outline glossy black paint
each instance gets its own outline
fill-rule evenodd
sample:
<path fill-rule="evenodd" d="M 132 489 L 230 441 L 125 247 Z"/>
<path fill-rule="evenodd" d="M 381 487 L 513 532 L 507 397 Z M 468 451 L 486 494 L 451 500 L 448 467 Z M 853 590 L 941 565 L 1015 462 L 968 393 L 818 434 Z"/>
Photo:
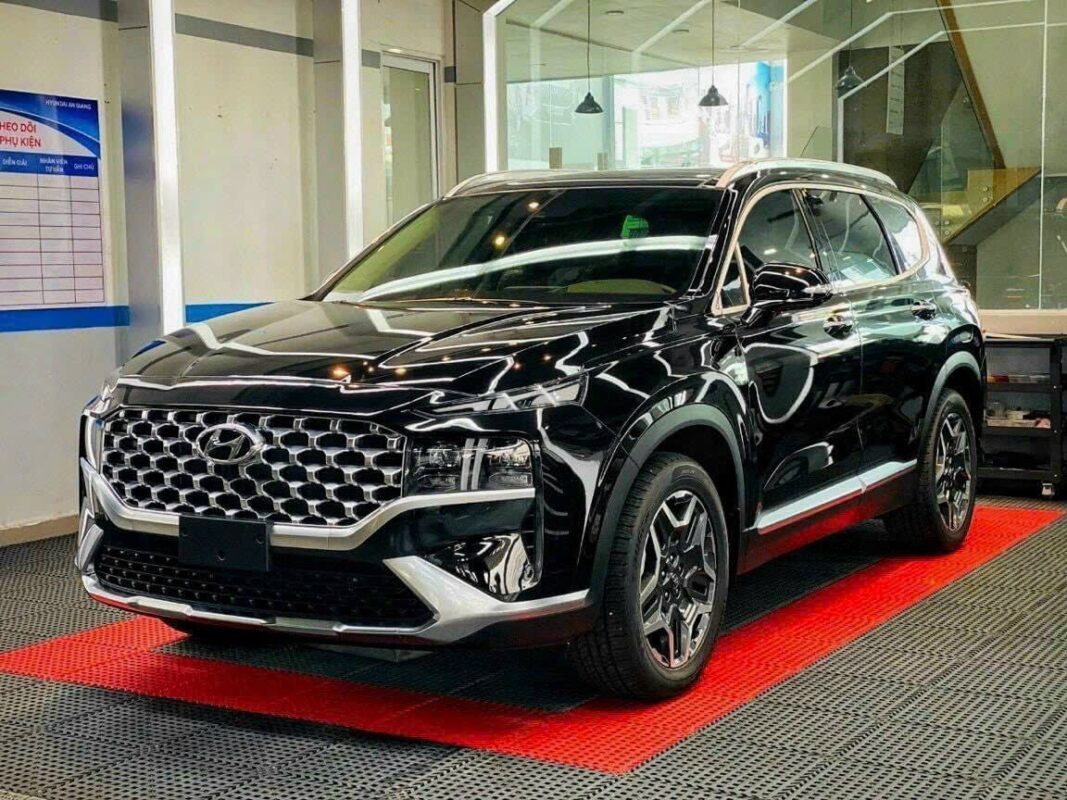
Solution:
<path fill-rule="evenodd" d="M 521 600 L 597 587 L 620 507 L 644 460 L 659 448 L 682 449 L 703 463 L 719 484 L 732 528 L 732 560 L 739 570 L 901 502 L 904 483 L 761 534 L 759 517 L 885 462 L 914 460 L 932 392 L 962 370 L 979 382 L 984 363 L 976 310 L 967 293 L 954 282 L 938 249 L 920 274 L 872 287 L 809 292 L 806 303 L 770 302 L 736 315 L 712 314 L 713 289 L 723 255 L 747 201 L 763 190 L 815 183 L 862 191 L 873 187 L 845 174 L 776 169 L 749 175 L 728 186 L 714 229 L 718 232 L 688 294 L 672 302 L 528 305 L 496 301 L 445 301 L 359 305 L 323 301 L 321 293 L 188 326 L 143 350 L 125 365 L 115 404 L 240 407 L 325 411 L 371 419 L 410 437 L 519 436 L 536 444 L 541 465 L 539 501 L 493 509 L 463 506 L 403 516 L 345 558 L 370 559 L 427 551 L 456 539 L 542 519 L 545 546 L 543 579 Z M 480 193 L 570 185 L 604 186 L 656 182 L 663 185 L 710 186 L 716 172 L 553 174 L 481 180 L 460 191 Z M 442 403 L 524 389 L 585 374 L 587 386 L 582 403 L 510 412 L 442 413 Z M 805 287 L 821 286 L 819 273 L 798 275 Z M 931 317 L 912 313 L 920 301 L 936 307 Z M 943 367 L 956 352 L 968 354 L 946 374 Z M 516 631 L 493 633 L 511 641 Z M 575 632 L 562 626 L 559 639 Z"/>
<path fill-rule="evenodd" d="M 780 264 L 770 263 L 763 266 L 755 275 L 750 288 L 750 307 L 744 318 L 746 326 L 756 323 L 763 317 L 768 318 L 781 313 L 814 307 L 825 301 L 832 292 L 831 285 L 825 276 L 817 270 L 806 266 L 784 263 Z"/>

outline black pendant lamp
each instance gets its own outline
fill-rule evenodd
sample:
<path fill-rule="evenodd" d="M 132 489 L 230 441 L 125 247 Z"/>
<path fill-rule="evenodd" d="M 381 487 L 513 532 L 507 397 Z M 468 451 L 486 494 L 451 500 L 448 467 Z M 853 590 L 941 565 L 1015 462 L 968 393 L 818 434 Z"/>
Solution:
<path fill-rule="evenodd" d="M 838 96 L 846 94 L 859 87 L 863 83 L 862 79 L 855 69 L 852 63 L 852 44 L 851 40 L 853 33 L 853 16 L 854 0 L 849 0 L 850 10 L 849 42 L 848 49 L 849 63 L 847 67 L 836 82 L 834 88 Z"/>
<path fill-rule="evenodd" d="M 580 114 L 599 114 L 603 113 L 603 109 L 594 97 L 591 91 L 591 0 L 587 0 L 587 94 L 580 104 L 575 108 L 575 113 Z"/>
<path fill-rule="evenodd" d="M 851 62 L 835 84 L 835 89 L 838 95 L 843 95 L 859 87 L 862 83 L 862 79 L 856 71 Z"/>
<path fill-rule="evenodd" d="M 712 12 L 711 50 L 712 58 L 712 84 L 708 90 L 699 102 L 699 107 L 712 108 L 725 107 L 729 103 L 717 88 L 714 83 L 715 61 L 715 11 L 716 1 L 712 0 L 711 6 Z"/>

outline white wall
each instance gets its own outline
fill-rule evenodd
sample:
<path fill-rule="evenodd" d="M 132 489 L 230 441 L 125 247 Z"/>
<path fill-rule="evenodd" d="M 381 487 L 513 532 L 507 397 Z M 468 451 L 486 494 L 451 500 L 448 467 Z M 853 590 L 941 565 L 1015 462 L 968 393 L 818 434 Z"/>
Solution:
<path fill-rule="evenodd" d="M 310 13 L 311 0 L 177 0 L 174 12 L 192 16 L 279 33 L 312 37 Z"/>
<path fill-rule="evenodd" d="M 0 334 L 0 478 L 0 529 L 71 515 L 77 511 L 77 421 L 82 407 L 99 389 L 103 376 L 114 366 L 116 356 L 115 329 L 97 329 Z"/>
<path fill-rule="evenodd" d="M 1043 3 L 1014 3 L 1003 6 L 983 5 L 973 8 L 957 8 L 957 18 L 961 29 L 969 31 L 961 34 L 981 96 L 1007 167 L 1037 167 L 1041 162 L 1042 81 L 1044 65 L 1044 31 L 1040 24 L 1044 18 Z M 1050 61 L 1048 75 L 1053 78 L 1055 65 Z M 1033 87 L 1020 92 L 1020 86 Z"/>
<path fill-rule="evenodd" d="M 276 300 L 301 296 L 318 283 L 315 186 L 314 79 L 312 57 L 179 34 L 176 41 L 176 71 L 179 131 L 182 237 L 186 302 L 190 304 Z M 179 13 L 296 36 L 311 38 L 311 0 L 260 0 L 255 3 L 182 0 L 175 9 Z"/>
<path fill-rule="evenodd" d="M 789 80 L 786 96 L 787 111 L 786 154 L 792 157 L 831 159 L 835 159 L 833 123 L 835 98 L 834 89 L 834 58 L 827 58 L 795 79 Z M 796 72 L 824 54 L 818 50 L 789 54 L 787 77 Z"/>
<path fill-rule="evenodd" d="M 119 329 L 100 328 L 85 330 L 0 333 L 0 529 L 73 514 L 76 510 L 76 421 L 81 407 L 97 391 L 102 377 L 115 367 Z M 126 298 L 117 26 L 112 23 L 0 3 L 0 88 L 89 98 L 99 100 L 104 157 L 101 164 L 102 202 L 107 223 L 104 230 L 105 278 L 111 287 L 112 304 L 125 304 Z"/>

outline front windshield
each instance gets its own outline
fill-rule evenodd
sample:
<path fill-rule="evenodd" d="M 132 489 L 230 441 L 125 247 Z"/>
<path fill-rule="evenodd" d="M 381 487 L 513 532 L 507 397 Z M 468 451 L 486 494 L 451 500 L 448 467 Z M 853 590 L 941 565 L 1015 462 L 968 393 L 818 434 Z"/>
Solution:
<path fill-rule="evenodd" d="M 325 300 L 355 302 L 454 299 L 480 299 L 541 302 L 581 302 L 600 299 L 635 300 L 670 297 L 687 289 L 700 260 L 721 195 L 716 189 L 645 187 L 541 190 L 444 199 L 414 217 L 354 264 L 330 288 Z"/>

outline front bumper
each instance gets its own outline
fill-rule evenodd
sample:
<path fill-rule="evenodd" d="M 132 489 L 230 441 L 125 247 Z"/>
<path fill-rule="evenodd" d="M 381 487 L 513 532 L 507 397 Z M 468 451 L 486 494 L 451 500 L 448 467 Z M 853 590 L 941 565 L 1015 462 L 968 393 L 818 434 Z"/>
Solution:
<path fill-rule="evenodd" d="M 299 635 L 315 638 L 387 647 L 438 647 L 473 640 L 489 645 L 514 646 L 551 643 L 564 640 L 588 624 L 590 616 L 590 592 L 585 590 L 535 599 L 510 602 L 498 599 L 420 556 L 412 554 L 383 558 L 382 563 L 431 611 L 430 621 L 411 627 L 356 625 L 330 619 L 264 615 L 248 616 L 218 612 L 162 597 L 122 593 L 104 586 L 94 570 L 94 560 L 105 535 L 105 525 L 145 536 L 178 537 L 178 518 L 176 514 L 132 509 L 124 505 L 102 476 L 85 459 L 81 461 L 83 495 L 76 560 L 86 591 L 101 603 L 135 612 L 170 619 Z M 532 497 L 532 489 L 488 493 L 476 492 L 405 498 L 392 502 L 353 526 L 332 528 L 284 525 L 273 526 L 270 537 L 271 547 L 333 553 L 354 549 L 368 542 L 375 534 L 392 521 L 425 508 L 488 502 L 502 503 Z"/>

